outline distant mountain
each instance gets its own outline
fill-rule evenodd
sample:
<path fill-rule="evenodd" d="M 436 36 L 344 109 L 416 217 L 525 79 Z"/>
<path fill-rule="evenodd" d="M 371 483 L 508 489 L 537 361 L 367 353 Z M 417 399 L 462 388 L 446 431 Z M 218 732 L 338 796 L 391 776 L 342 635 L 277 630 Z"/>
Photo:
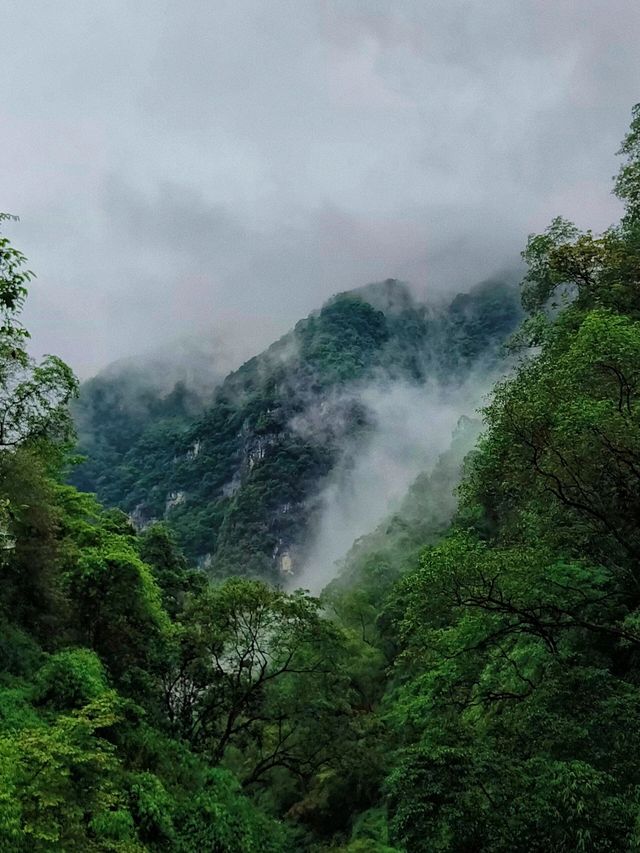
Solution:
<path fill-rule="evenodd" d="M 355 456 L 367 433 L 375 427 L 372 413 L 359 393 L 373 382 L 382 388 L 397 381 L 421 385 L 432 379 L 452 385 L 463 382 L 473 370 L 492 370 L 501 357 L 501 345 L 517 325 L 521 317 L 517 287 L 505 281 L 488 281 L 438 307 L 417 303 L 407 286 L 393 279 L 337 295 L 274 344 L 225 378 L 207 402 L 180 383 L 169 392 L 141 391 L 138 407 L 113 405 L 124 396 L 124 382 L 116 375 L 96 378 L 83 386 L 78 413 L 82 451 L 88 458 L 73 474 L 73 483 L 98 494 L 105 503 L 124 508 L 138 527 L 164 518 L 174 530 L 187 555 L 213 575 L 246 574 L 277 580 L 297 572 L 322 508 L 319 496 L 323 485 L 337 464 Z"/>

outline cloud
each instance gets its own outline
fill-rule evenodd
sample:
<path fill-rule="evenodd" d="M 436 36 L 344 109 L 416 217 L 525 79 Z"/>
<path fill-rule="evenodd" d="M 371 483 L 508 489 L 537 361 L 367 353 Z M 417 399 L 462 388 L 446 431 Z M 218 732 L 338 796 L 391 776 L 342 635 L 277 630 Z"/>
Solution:
<path fill-rule="evenodd" d="M 431 470 L 441 454 L 448 449 L 455 428 L 461 416 L 474 416 L 490 389 L 496 374 L 479 366 L 462 385 L 446 388 L 433 381 L 424 385 L 372 382 L 352 400 L 365 407 L 372 424 L 368 439 L 359 442 L 357 455 L 346 454 L 332 473 L 318 500 L 321 510 L 319 522 L 307 545 L 303 564 L 292 579 L 292 585 L 319 593 L 337 573 L 336 563 L 345 556 L 355 540 L 375 529 L 378 524 L 398 508 L 409 487 L 420 472 Z"/>
<path fill-rule="evenodd" d="M 615 153 L 638 95 L 640 7 L 634 0 L 523 0 L 519 2 L 332 0 L 255 0 L 181 3 L 171 0 L 87 4 L 74 0 L 29 0 L 4 15 L 0 65 L 3 156 L 0 160 L 0 207 L 23 217 L 10 231 L 38 274 L 27 315 L 37 349 L 61 353 L 85 376 L 112 359 L 149 347 L 169 347 L 176 336 L 225 333 L 256 351 L 336 291 L 392 276 L 435 290 L 455 290 L 513 263 L 529 231 L 542 228 L 558 212 L 598 229 L 617 219 L 618 207 L 610 195 L 610 178 L 616 169 Z"/>

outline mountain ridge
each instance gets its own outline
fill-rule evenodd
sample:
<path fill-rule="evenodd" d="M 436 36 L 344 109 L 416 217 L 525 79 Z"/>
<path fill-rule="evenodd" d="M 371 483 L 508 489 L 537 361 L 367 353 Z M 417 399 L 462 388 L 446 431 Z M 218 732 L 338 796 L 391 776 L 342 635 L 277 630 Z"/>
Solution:
<path fill-rule="evenodd" d="M 459 382 L 473 368 L 498 362 L 500 346 L 521 319 L 517 289 L 509 283 L 495 280 L 481 283 L 468 294 L 459 294 L 443 307 L 417 303 L 407 285 L 392 279 L 337 294 L 262 352 L 228 375 L 196 414 L 187 387 L 177 387 L 150 410 L 151 418 L 117 457 L 110 453 L 102 470 L 95 460 L 96 435 L 81 438 L 81 449 L 89 458 L 72 476 L 73 483 L 96 493 L 106 504 L 123 508 L 139 529 L 159 520 L 168 521 L 189 558 L 213 575 L 246 574 L 279 582 L 296 573 L 322 511 L 321 488 L 338 463 L 346 465 L 376 425 L 371 410 L 362 401 L 361 389 L 374 383 L 384 389 L 385 383 Z M 99 441 L 109 432 L 108 419 L 97 431 Z M 79 401 L 91 410 L 91 399 Z"/>

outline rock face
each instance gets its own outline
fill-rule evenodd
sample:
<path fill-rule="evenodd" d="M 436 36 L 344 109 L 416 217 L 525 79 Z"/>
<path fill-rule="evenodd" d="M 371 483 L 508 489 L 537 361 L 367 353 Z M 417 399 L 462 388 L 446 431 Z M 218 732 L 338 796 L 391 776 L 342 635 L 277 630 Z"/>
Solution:
<path fill-rule="evenodd" d="M 294 566 L 292 558 L 288 552 L 285 552 L 278 557 L 278 566 L 279 574 L 284 577 L 289 577 L 294 575 Z"/>
<path fill-rule="evenodd" d="M 144 502 L 140 502 L 129 512 L 128 517 L 134 528 L 138 531 L 142 531 L 151 525 L 158 519 L 149 514 L 148 508 Z"/>
<path fill-rule="evenodd" d="M 369 384 L 400 381 L 421 384 L 434 377 L 448 383 L 461 381 L 475 365 L 495 363 L 502 343 L 520 320 L 517 288 L 501 282 L 486 283 L 437 310 L 416 303 L 407 287 L 393 280 L 336 296 L 320 310 L 297 324 L 294 330 L 223 380 L 210 406 L 197 418 L 158 423 L 152 419 L 140 437 L 93 482 L 83 483 L 109 503 L 121 506 L 141 520 L 166 517 L 189 557 L 213 575 L 248 574 L 280 581 L 294 574 L 304 559 L 306 544 L 321 511 L 320 491 L 337 462 L 355 456 L 371 425 L 371 416 L 360 391 Z"/>
<path fill-rule="evenodd" d="M 181 490 L 169 493 L 165 505 L 165 516 L 168 516 L 172 509 L 186 502 L 186 492 Z"/>
<path fill-rule="evenodd" d="M 187 451 L 186 458 L 190 460 L 196 459 L 199 454 L 201 446 L 201 442 L 197 439 L 193 444 Z"/>

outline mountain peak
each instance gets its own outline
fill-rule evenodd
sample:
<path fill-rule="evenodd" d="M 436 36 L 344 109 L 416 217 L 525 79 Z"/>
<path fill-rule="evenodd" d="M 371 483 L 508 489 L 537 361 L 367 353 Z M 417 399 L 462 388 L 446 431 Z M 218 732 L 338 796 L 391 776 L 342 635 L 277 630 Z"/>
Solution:
<path fill-rule="evenodd" d="M 116 376 L 98 397 L 91 383 L 83 388 L 83 447 L 89 460 L 74 473 L 74 481 L 112 505 L 123 507 L 140 526 L 154 519 L 166 519 L 189 557 L 215 575 L 247 574 L 279 581 L 283 575 L 298 572 L 323 512 L 322 494 L 333 471 L 347 470 L 369 440 L 377 418 L 364 391 L 381 383 L 428 387 L 429 382 L 455 383 L 463 381 L 475 364 L 491 365 L 499 359 L 499 346 L 519 321 L 516 291 L 479 287 L 439 312 L 427 312 L 404 282 L 389 279 L 337 294 L 273 346 L 226 377 L 204 411 L 192 413 L 176 405 L 181 399 L 152 400 L 139 417 L 109 403 L 124 396 Z M 429 424 L 424 424 L 425 436 L 429 440 Z"/>
<path fill-rule="evenodd" d="M 416 303 L 408 284 L 399 280 L 390 278 L 380 282 L 373 282 L 337 295 L 333 299 L 338 299 L 344 297 L 358 297 L 386 315 L 398 314 L 415 307 Z"/>

